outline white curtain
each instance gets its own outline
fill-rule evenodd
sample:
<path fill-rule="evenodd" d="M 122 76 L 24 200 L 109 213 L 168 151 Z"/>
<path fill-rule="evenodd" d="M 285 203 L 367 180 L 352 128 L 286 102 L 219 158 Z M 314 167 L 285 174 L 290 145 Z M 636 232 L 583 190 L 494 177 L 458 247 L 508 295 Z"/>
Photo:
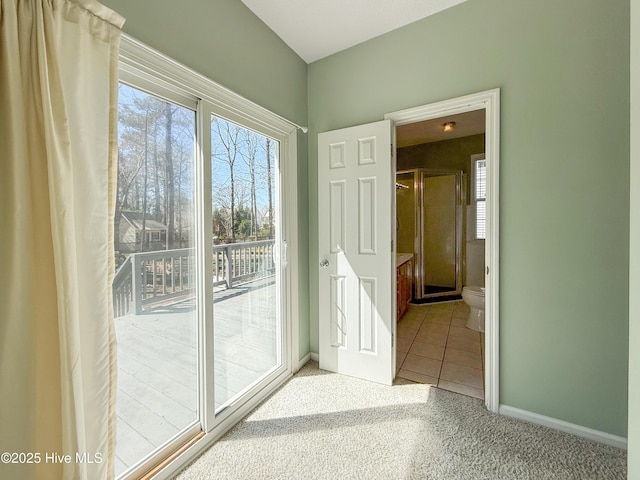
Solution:
<path fill-rule="evenodd" d="M 28 456 L 14 457 L 19 463 L 0 463 L 0 478 L 103 479 L 114 477 L 115 427 L 115 339 L 112 315 L 113 235 L 117 150 L 116 126 L 118 48 L 123 18 L 94 0 L 0 0 L 0 452 L 17 452 Z"/>

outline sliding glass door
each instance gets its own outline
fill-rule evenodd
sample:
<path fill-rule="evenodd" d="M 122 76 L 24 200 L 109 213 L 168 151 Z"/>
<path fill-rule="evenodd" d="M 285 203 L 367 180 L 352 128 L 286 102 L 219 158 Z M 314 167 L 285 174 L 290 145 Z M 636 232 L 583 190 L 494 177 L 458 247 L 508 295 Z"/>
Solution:
<path fill-rule="evenodd" d="M 140 478 L 198 438 L 215 439 L 290 375 L 289 335 L 285 314 L 290 286 L 283 197 L 282 150 L 292 136 L 264 121 L 255 122 L 263 113 L 242 114 L 185 89 L 185 83 L 174 84 L 138 69 L 137 64 L 122 71 L 119 93 L 119 146 L 116 209 L 114 221 L 116 271 L 112 288 L 118 355 L 116 473 L 119 478 Z"/>
<path fill-rule="evenodd" d="M 194 248 L 195 203 L 194 166 L 196 115 L 194 110 L 121 83 L 119 90 L 119 143 L 117 192 L 114 231 L 116 272 L 113 284 L 114 312 L 118 351 L 116 475 L 125 472 L 185 434 L 199 432 L 197 308 L 199 303 L 196 286 L 195 266 L 200 260 Z"/>
<path fill-rule="evenodd" d="M 220 411 L 256 384 L 281 363 L 280 266 L 278 262 L 278 252 L 281 244 L 279 230 L 278 159 L 279 143 L 271 138 L 212 114 L 210 123 L 211 133 L 211 176 L 214 308 L 215 396 L 216 411 Z"/>

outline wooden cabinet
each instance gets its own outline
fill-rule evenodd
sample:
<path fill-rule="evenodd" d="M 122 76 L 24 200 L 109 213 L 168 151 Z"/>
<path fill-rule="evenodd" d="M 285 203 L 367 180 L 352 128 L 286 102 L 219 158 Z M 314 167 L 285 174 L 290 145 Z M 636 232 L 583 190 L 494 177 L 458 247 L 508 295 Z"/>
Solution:
<path fill-rule="evenodd" d="M 402 316 L 407 310 L 411 300 L 412 296 L 413 264 L 412 260 L 413 256 L 412 254 L 397 254 L 396 260 L 397 268 L 397 276 L 396 280 L 397 294 L 397 320 L 399 321 Z"/>

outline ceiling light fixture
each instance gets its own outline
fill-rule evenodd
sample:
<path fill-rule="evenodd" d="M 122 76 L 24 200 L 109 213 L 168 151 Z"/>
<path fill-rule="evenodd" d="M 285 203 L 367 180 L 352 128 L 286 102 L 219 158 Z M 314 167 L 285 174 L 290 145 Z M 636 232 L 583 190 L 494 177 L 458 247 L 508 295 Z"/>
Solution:
<path fill-rule="evenodd" d="M 456 125 L 456 122 L 447 122 L 443 124 L 443 131 L 446 132 L 452 132 L 454 129 Z"/>

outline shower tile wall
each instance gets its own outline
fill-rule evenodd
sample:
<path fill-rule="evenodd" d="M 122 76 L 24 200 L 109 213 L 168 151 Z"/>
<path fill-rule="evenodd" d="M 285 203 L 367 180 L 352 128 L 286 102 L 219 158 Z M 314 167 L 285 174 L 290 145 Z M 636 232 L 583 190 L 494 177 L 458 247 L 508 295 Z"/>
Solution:
<path fill-rule="evenodd" d="M 409 310 L 399 321 L 397 329 L 397 359 L 398 371 L 397 376 L 420 383 L 430 384 L 439 388 L 482 399 L 484 398 L 484 357 L 483 352 L 484 334 L 466 328 L 465 323 L 469 313 L 469 307 L 462 301 L 424 305 L 410 305 Z"/>

